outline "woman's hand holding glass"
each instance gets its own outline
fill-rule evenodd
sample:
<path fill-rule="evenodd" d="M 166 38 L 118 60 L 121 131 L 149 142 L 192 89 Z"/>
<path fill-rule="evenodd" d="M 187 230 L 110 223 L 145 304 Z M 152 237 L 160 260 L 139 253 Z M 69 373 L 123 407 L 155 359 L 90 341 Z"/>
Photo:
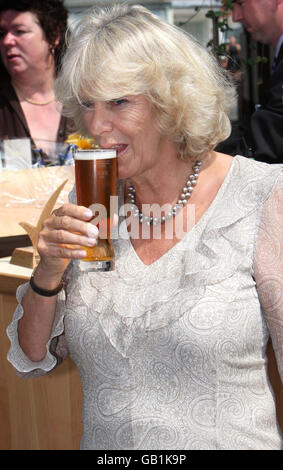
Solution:
<path fill-rule="evenodd" d="M 38 252 L 40 256 L 41 262 L 45 269 L 51 274 L 57 275 L 64 272 L 68 265 L 71 259 L 83 259 L 86 255 L 86 251 L 81 247 L 90 246 L 96 246 L 98 235 L 98 228 L 89 222 L 93 215 L 90 209 L 72 204 L 68 203 L 53 211 L 52 215 L 44 221 L 39 237 L 38 244 Z"/>

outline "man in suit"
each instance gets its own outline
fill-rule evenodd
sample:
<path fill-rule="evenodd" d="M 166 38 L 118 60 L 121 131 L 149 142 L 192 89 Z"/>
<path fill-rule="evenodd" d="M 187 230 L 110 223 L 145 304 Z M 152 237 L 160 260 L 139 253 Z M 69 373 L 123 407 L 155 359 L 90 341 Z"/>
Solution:
<path fill-rule="evenodd" d="M 264 103 L 258 107 L 251 117 L 249 132 L 244 136 L 245 146 L 253 149 L 256 160 L 271 163 L 283 163 L 283 0 L 233 0 L 234 6 L 232 14 L 233 22 L 241 22 L 246 30 L 250 33 L 254 40 L 258 41 L 264 44 L 269 44 L 275 48 L 275 58 L 269 83 L 265 93 Z M 242 149 L 242 154 L 248 154 Z"/>

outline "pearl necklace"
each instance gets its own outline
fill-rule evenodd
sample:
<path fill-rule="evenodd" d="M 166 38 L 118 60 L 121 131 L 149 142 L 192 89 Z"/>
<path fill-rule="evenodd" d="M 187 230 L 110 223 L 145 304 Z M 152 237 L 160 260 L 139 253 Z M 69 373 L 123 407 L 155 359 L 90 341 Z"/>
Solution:
<path fill-rule="evenodd" d="M 137 208 L 136 203 L 135 189 L 132 184 L 129 186 L 127 195 L 129 199 L 131 205 L 131 209 L 133 212 L 133 216 L 137 218 L 138 217 L 140 223 L 144 223 L 147 225 L 158 225 L 163 223 L 167 220 L 175 216 L 178 211 L 184 207 L 191 195 L 196 185 L 200 167 L 202 165 L 202 161 L 197 161 L 193 167 L 193 173 L 190 174 L 186 182 L 186 184 L 183 188 L 180 197 L 175 205 L 173 205 L 167 214 L 161 217 L 154 217 L 145 215 Z"/>

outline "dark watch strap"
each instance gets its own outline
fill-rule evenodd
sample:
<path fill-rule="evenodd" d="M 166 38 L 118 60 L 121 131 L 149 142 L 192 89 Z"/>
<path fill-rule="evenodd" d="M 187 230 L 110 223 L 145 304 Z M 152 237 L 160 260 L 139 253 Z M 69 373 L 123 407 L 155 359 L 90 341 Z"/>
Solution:
<path fill-rule="evenodd" d="M 41 288 L 34 283 L 34 274 L 32 274 L 29 282 L 31 287 L 33 291 L 42 296 L 49 297 L 55 296 L 56 295 L 63 289 L 64 285 L 62 278 L 59 284 L 56 288 L 52 290 L 48 290 Z"/>

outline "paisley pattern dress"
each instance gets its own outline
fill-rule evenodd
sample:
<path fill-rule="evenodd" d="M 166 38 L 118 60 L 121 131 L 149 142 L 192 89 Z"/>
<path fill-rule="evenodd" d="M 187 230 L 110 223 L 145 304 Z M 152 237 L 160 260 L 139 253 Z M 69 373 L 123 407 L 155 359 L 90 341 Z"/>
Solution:
<path fill-rule="evenodd" d="M 7 331 L 11 341 L 8 358 L 20 375 L 34 376 L 48 372 L 69 354 L 76 364 L 81 378 L 84 396 L 82 413 L 84 429 L 81 444 L 81 449 L 180 449 L 280 449 L 282 441 L 277 423 L 273 393 L 267 374 L 266 344 L 270 334 L 282 374 L 283 300 L 283 168 L 279 165 L 268 165 L 236 156 L 224 181 L 211 205 L 196 225 L 171 249 L 151 265 L 145 265 L 137 255 L 128 236 L 125 219 L 120 216 L 119 237 L 115 242 L 116 270 L 108 273 L 88 273 L 83 268 L 83 262 L 72 262 L 65 274 L 67 290 L 58 296 L 56 315 L 45 359 L 38 363 L 31 362 L 19 347 L 16 324 L 24 313 L 20 303 L 28 285 L 20 286 L 17 293 L 19 304 Z"/>

